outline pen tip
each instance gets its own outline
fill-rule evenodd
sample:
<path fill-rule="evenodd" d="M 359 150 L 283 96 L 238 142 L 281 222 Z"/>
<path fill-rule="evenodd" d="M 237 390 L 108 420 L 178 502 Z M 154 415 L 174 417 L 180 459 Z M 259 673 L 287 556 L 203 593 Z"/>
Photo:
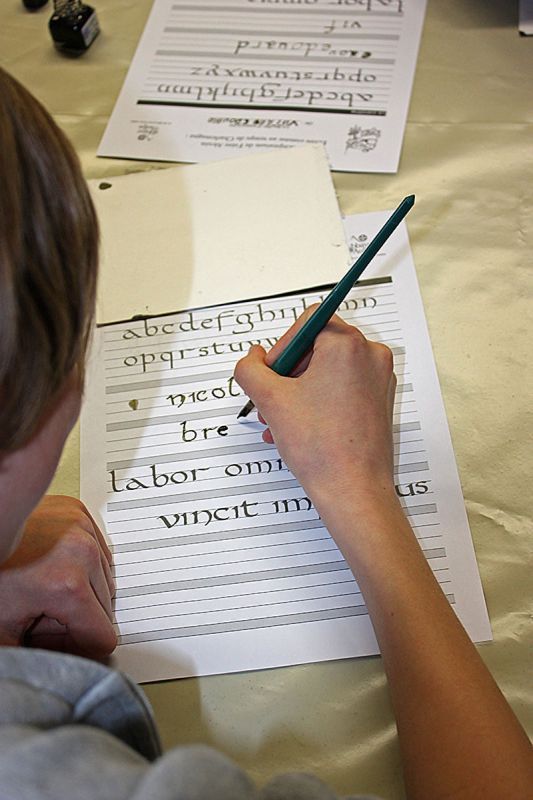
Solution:
<path fill-rule="evenodd" d="M 414 205 L 415 201 L 415 196 L 413 193 L 405 198 L 405 201 L 408 201 L 411 206 Z"/>
<path fill-rule="evenodd" d="M 250 400 L 248 400 L 248 401 L 244 407 L 240 410 L 237 416 L 237 419 L 243 418 L 248 416 L 251 410 L 252 411 L 254 407 L 254 403 Z"/>

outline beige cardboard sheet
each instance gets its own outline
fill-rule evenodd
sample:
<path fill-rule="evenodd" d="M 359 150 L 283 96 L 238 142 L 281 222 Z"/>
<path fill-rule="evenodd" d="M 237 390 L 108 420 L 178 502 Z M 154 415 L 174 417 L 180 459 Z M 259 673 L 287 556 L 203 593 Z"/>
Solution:
<path fill-rule="evenodd" d="M 531 455 L 531 259 L 533 236 L 533 40 L 517 34 L 517 4 L 502 0 L 430 0 L 398 175 L 333 175 L 341 207 L 345 213 L 391 208 L 404 195 L 415 192 L 418 203 L 409 220 L 410 235 L 494 637 L 478 649 L 527 731 L 533 735 L 531 656 L 533 645 Z M 340 793 L 368 792 L 395 800 L 404 797 L 395 728 L 380 659 L 375 657 L 282 669 L 157 684 L 146 687 L 167 746 L 198 741 L 214 745 L 238 761 L 260 783 L 281 770 L 314 771 Z M 103 178 L 154 166 L 149 164 L 96 159 L 95 152 L 149 11 L 150 0 L 127 4 L 101 0 L 96 5 L 103 32 L 86 56 L 73 62 L 54 53 L 46 27 L 50 9 L 34 14 L 24 13 L 22 3 L 4 3 L 0 12 L 0 61 L 44 101 L 76 144 L 88 177 Z M 78 492 L 78 446 L 76 433 L 71 439 L 53 490 L 74 493 Z"/>
<path fill-rule="evenodd" d="M 325 151 L 322 145 L 310 145 L 293 149 L 263 153 L 214 163 L 183 166 L 89 182 L 101 225 L 102 255 L 97 304 L 97 323 L 104 323 L 128 319 L 137 314 L 156 314 L 280 293 L 338 280 L 345 271 L 349 258 Z"/>

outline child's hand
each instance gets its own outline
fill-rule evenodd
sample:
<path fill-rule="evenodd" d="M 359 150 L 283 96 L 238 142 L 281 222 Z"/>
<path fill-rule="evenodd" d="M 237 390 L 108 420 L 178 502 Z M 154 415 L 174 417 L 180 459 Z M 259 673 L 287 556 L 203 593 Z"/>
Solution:
<path fill-rule="evenodd" d="M 112 623 L 111 599 L 115 591 L 111 568 L 111 554 L 99 529 L 83 504 L 74 498 L 62 496 L 46 496 L 28 519 L 20 544 L 10 558 L 0 566 L 0 645 L 14 646 L 25 643 L 31 646 L 83 655 L 99 659 L 108 656 L 116 647 L 116 636 Z"/>
<path fill-rule="evenodd" d="M 335 316 L 317 338 L 311 354 L 305 358 L 291 378 L 280 377 L 269 368 L 312 311 L 308 309 L 267 355 L 261 346 L 253 346 L 248 355 L 237 364 L 235 379 L 257 406 L 261 419 L 269 428 L 262 434 L 265 441 L 274 441 L 287 465 L 310 495 L 323 490 L 337 494 L 345 487 L 351 492 L 359 488 L 365 491 L 377 482 L 382 487 L 392 487 L 392 412 L 396 382 L 393 371 L 392 354 L 386 346 L 367 340 L 359 330 Z"/>

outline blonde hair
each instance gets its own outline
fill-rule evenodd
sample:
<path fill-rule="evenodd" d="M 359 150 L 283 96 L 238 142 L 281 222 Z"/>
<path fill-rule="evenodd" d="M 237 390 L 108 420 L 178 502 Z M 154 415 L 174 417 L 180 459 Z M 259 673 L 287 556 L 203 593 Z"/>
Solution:
<path fill-rule="evenodd" d="M 41 414 L 76 366 L 82 369 L 94 313 L 98 255 L 98 229 L 95 211 L 76 155 L 70 143 L 40 103 L 8 73 L 0 68 L 0 449 L 11 450 L 26 442 L 37 427 Z"/>

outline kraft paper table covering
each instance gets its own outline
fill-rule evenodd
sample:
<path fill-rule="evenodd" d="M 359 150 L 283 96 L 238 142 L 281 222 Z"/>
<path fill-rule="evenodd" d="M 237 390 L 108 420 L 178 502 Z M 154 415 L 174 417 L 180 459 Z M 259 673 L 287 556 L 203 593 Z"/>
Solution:
<path fill-rule="evenodd" d="M 343 213 L 392 208 L 407 194 L 416 193 L 418 204 L 407 222 L 495 640 L 479 650 L 530 736 L 533 732 L 532 659 L 533 643 L 531 465 L 531 303 L 530 255 L 533 245 L 533 39 L 518 36 L 517 2 L 478 0 L 429 1 L 399 172 L 395 175 L 335 174 L 334 179 Z M 312 770 L 340 793 L 372 792 L 394 800 L 404 797 L 395 728 L 380 658 L 363 659 L 151 685 L 146 687 L 167 746 L 200 741 L 216 746 L 246 768 L 260 784 L 281 770 Z M 51 7 L 30 15 L 12 0 L 0 10 L 0 63 L 22 80 L 48 107 L 76 145 L 87 177 L 105 177 L 164 165 L 95 158 L 95 152 L 150 8 L 150 1 L 94 0 L 103 32 L 87 54 L 79 60 L 65 59 L 54 51 L 46 27 Z M 79 476 L 79 444 L 76 430 L 70 440 L 51 490 L 77 495 Z"/>

